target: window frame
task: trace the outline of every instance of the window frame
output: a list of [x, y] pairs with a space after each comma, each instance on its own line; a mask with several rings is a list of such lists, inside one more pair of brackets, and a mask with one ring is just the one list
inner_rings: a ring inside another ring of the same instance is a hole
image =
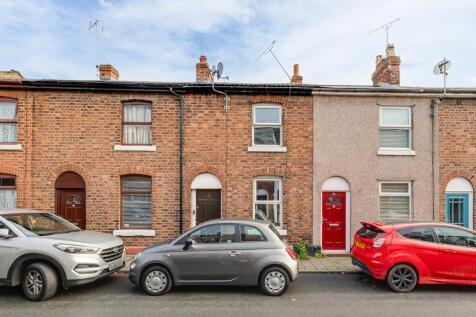
[[[253, 104], [252, 111], [252, 147], [262, 147], [264, 148], [269, 147], [283, 147], [283, 129], [282, 110], [282, 106], [278, 104], [264, 103]], [[280, 137], [279, 144], [255, 144], [255, 127], [270, 127], [274, 128], [279, 127], [280, 131]], [[258, 108], [265, 109], [279, 109], [279, 123], [256, 123], [256, 109], [260, 109]]]
[[[412, 106], [387, 106], [379, 105], [379, 150], [384, 150], [411, 151], [413, 148], [412, 138], [413, 128], [413, 124], [412, 120], [413, 114], [413, 110]], [[408, 147], [382, 147], [380, 144], [380, 130], [408, 130]], [[382, 121], [382, 113], [384, 109], [393, 110], [397, 110], [408, 109], [408, 125], [384, 125]]]
[[4, 97], [0, 97], [0, 103], [8, 103], [15, 104], [15, 114], [14, 119], [0, 119], [0, 124], [15, 124], [16, 126], [16, 141], [12, 142], [0, 142], [1, 145], [7, 145], [18, 144], [18, 103], [17, 99], [10, 98]]
[[10, 174], [4, 174], [0, 173], [0, 178], [10, 179], [14, 179], [15, 186], [6, 186], [0, 185], [0, 190], [14, 190], [15, 192], [15, 196], [14, 209], [17, 205], [17, 179], [16, 175]]
[[[284, 205], [283, 201], [284, 201], [283, 197], [284, 193], [283, 188], [283, 181], [282, 177], [274, 176], [267, 176], [263, 177], [257, 177], [253, 179], [253, 204], [252, 208], [253, 219], [256, 219], [255, 214], [257, 204], [264, 204], [269, 205], [280, 204], [280, 226], [272, 225], [279, 229], [284, 229], [283, 219], [284, 211], [283, 205]], [[257, 181], [278, 181], [279, 191], [280, 195], [279, 196], [279, 200], [256, 200], [257, 192]]]
[[[153, 197], [152, 193], [153, 191], [153, 187], [152, 176], [148, 175], [138, 174], [126, 174], [120, 176], [120, 229], [130, 230], [153, 229]], [[151, 204], [150, 213], [151, 219], [150, 226], [125, 226], [124, 221], [124, 215], [123, 200], [125, 194], [132, 194], [124, 191], [122, 187], [124, 178], [131, 177], [146, 177], [150, 179], [150, 192], [134, 192], [133, 194], [151, 194]]]
[[[153, 133], [152, 129], [153, 115], [152, 110], [153, 110], [151, 101], [143, 100], [129, 100], [127, 101], [123, 101], [122, 104], [121, 128], [121, 145], [126, 146], [149, 146], [153, 145]], [[124, 136], [124, 127], [130, 125], [139, 125], [150, 126], [151, 132], [151, 142], [149, 143], [125, 143]], [[129, 105], [149, 105], [151, 109], [151, 118], [150, 122], [131, 122], [125, 121], [125, 107]]]
[[[412, 221], [412, 182], [410, 181], [379, 181], [378, 189], [379, 199], [379, 206], [378, 210], [379, 214], [379, 220], [382, 221], [381, 214], [381, 206], [380, 197], [409, 197], [409, 214], [408, 221]], [[408, 193], [401, 193], [397, 192], [387, 193], [382, 193], [382, 184], [408, 184]]]

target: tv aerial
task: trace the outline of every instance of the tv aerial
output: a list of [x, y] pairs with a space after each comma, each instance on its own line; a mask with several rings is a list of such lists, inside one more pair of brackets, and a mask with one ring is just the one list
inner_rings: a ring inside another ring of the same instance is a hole
[[444, 83], [443, 96], [447, 95], [446, 94], [446, 85], [448, 73], [447, 71], [451, 66], [452, 65], [451, 62], [444, 57], [444, 59], [436, 64], [434, 67], [433, 72], [435, 75], [439, 75], [443, 74], [444, 79]]
[[292, 79], [288, 72], [286, 70], [280, 62], [276, 56], [273, 51], [273, 49], [276, 43], [276, 40], [273, 40], [269, 46], [259, 55], [257, 57], [255, 60], [256, 63], [262, 56], [269, 54], [273, 55], [272, 56], [279, 65], [291, 82]]
[[389, 41], [389, 31], [392, 26], [397, 22], [400, 21], [400, 18], [397, 18], [367, 33], [365, 34], [368, 35], [369, 35], [381, 30], [385, 30], [386, 34], [386, 43], [388, 47]]
[[88, 27], [88, 31], [94, 31], [96, 34], [96, 63], [97, 75], [99, 78], [99, 68], [101, 56], [101, 47], [102, 35], [104, 30], [104, 26], [101, 20], [97, 19], [90, 19]]

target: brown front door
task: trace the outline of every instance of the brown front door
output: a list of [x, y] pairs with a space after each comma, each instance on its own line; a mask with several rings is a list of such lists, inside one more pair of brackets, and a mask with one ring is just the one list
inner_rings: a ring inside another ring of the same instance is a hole
[[85, 190], [83, 189], [76, 190], [62, 189], [57, 189], [57, 215], [65, 219], [74, 224], [82, 229], [86, 229], [86, 220], [85, 197]]
[[196, 223], [197, 225], [208, 220], [219, 218], [221, 218], [221, 189], [196, 189]]

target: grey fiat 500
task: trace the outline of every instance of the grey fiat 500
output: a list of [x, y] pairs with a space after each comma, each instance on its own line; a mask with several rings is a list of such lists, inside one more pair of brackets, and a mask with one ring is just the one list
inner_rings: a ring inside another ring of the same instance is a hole
[[131, 263], [129, 277], [130, 281], [140, 287], [149, 295], [161, 295], [166, 293], [175, 285], [245, 285], [259, 286], [265, 294], [275, 296], [283, 294], [287, 289], [290, 283], [298, 277], [298, 264], [293, 250], [284, 243], [273, 225], [265, 222], [253, 220], [232, 220], [220, 219], [206, 222], [191, 229], [174, 240], [150, 247], [139, 253]]

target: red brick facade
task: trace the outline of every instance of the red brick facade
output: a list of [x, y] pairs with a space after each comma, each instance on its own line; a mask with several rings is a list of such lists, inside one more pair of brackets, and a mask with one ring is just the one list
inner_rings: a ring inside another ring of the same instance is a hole
[[[445, 193], [446, 187], [451, 180], [456, 177], [461, 177], [467, 179], [475, 189], [476, 187], [476, 99], [443, 99], [438, 105], [438, 132], [439, 146], [438, 150], [439, 172], [439, 221], [445, 221]], [[475, 203], [473, 198], [473, 210], [475, 210]], [[476, 219], [473, 212], [473, 224]]]
[[[63, 172], [72, 171], [82, 176], [86, 185], [87, 229], [109, 232], [120, 228], [121, 210], [120, 177], [131, 173], [152, 176], [152, 228], [157, 233], [154, 238], [136, 237], [124, 238], [128, 245], [142, 246], [173, 237], [179, 233], [179, 101], [174, 95], [164, 92], [112, 92], [87, 90], [83, 91], [42, 89], [13, 89], [0, 87], [0, 97], [17, 99], [18, 108], [18, 142], [23, 148], [19, 151], [0, 151], [0, 174], [14, 174], [17, 181], [17, 207], [55, 210], [55, 181]], [[184, 229], [189, 228], [191, 215], [191, 183], [198, 174], [207, 172], [216, 175], [222, 183], [222, 213], [224, 217], [253, 217], [253, 178], [259, 176], [277, 176], [283, 178], [283, 221], [290, 240], [312, 237], [312, 96], [258, 93], [250, 94], [230, 94], [230, 111], [224, 112], [223, 96], [204, 92], [185, 92], [184, 142]], [[154, 152], [114, 151], [114, 145], [121, 145], [122, 117], [122, 104], [128, 100], [144, 100], [152, 103], [152, 129], [153, 143], [158, 149]], [[252, 105], [263, 102], [282, 105], [283, 123], [283, 144], [288, 150], [283, 153], [261, 153], [247, 152], [252, 142]]]

